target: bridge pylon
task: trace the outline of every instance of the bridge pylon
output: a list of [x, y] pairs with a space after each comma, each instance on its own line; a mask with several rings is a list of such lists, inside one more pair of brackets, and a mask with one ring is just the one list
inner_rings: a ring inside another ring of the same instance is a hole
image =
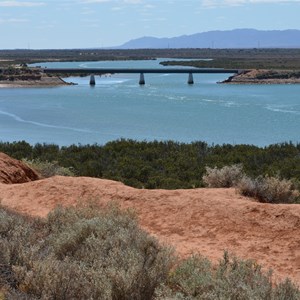
[[144, 73], [140, 73], [140, 77], [139, 82], [140, 85], [145, 85], [145, 82]]
[[193, 73], [190, 72], [188, 76], [188, 84], [190, 85], [194, 84]]
[[93, 74], [90, 76], [90, 83], [88, 83], [92, 86], [94, 86], [96, 84], [95, 77]]

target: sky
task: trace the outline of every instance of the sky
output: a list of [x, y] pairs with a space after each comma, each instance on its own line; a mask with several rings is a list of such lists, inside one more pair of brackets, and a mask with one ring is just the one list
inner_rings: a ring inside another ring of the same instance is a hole
[[146, 36], [161, 37], [172, 37], [214, 30], [230, 30], [238, 28], [252, 28], [262, 30], [300, 29], [300, 0], [46, 0], [0, 0], [0, 49], [55, 49], [78, 48], [97, 48], [118, 46], [132, 39]]

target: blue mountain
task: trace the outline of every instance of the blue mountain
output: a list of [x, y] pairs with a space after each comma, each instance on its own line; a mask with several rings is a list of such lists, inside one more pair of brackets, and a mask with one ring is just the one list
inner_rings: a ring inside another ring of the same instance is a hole
[[123, 49], [159, 48], [300, 48], [300, 30], [276, 30], [266, 31], [251, 29], [234, 29], [236, 30], [224, 31], [211, 31], [189, 35], [185, 35], [176, 37], [168, 38], [144, 37], [131, 40], [116, 48]]

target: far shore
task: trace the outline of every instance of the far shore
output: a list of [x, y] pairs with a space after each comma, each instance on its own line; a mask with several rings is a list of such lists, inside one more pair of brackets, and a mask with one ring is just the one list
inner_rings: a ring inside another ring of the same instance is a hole
[[278, 77], [281, 75], [284, 75], [292, 71], [264, 70], [255, 69], [253, 70], [249, 70], [249, 71], [234, 75], [225, 80], [219, 83], [226, 84], [300, 84], [300, 77], [279, 78], [271, 78], [270, 73], [278, 75]]

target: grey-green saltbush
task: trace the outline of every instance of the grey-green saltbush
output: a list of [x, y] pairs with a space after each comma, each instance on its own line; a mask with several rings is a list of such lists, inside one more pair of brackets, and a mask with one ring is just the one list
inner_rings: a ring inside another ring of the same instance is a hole
[[261, 176], [253, 179], [244, 174], [242, 165], [233, 165], [231, 166], [226, 166], [220, 169], [206, 167], [206, 173], [203, 177], [203, 180], [206, 185], [211, 188], [224, 188], [235, 187], [242, 195], [254, 198], [261, 202], [270, 203], [297, 203], [299, 200], [299, 191], [294, 188], [294, 184], [291, 180], [281, 179], [277, 177]]
[[[50, 214], [46, 220], [38, 220], [26, 226], [31, 230], [19, 231], [19, 224], [26, 223], [22, 216], [4, 215], [5, 220], [2, 225], [0, 249], [6, 251], [2, 255], [5, 259], [6, 270], [12, 272], [12, 280], [0, 275], [2, 282], [12, 289], [12, 294], [17, 293], [23, 297], [28, 296], [39, 299], [152, 299], [155, 289], [160, 283], [165, 281], [173, 261], [171, 250], [158, 244], [157, 240], [139, 228], [137, 221], [132, 212], [128, 211], [122, 212], [116, 207], [108, 208], [101, 211], [93, 206], [78, 208], [58, 208]], [[11, 239], [11, 234], [16, 237]]]
[[212, 188], [227, 188], [235, 186], [240, 180], [243, 176], [243, 169], [242, 165], [233, 165], [231, 166], [226, 166], [220, 169], [219, 170], [216, 166], [215, 168], [206, 167], [206, 172], [202, 178], [204, 183], [209, 187]]
[[139, 228], [136, 217], [131, 211], [123, 211], [113, 206], [101, 210], [93, 205], [81, 207], [58, 208], [48, 215], [47, 220], [26, 218], [0, 207], [0, 291], [5, 292], [5, 300], [66, 299], [105, 299], [109, 300], [146, 299], [201, 299], [282, 300], [299, 300], [300, 293], [296, 286], [288, 280], [277, 285], [271, 282], [271, 273], [262, 272], [261, 267], [254, 262], [229, 257], [227, 252], [217, 266], [213, 266], [208, 259], [198, 256], [193, 256], [174, 265], [175, 258], [170, 249], [159, 245], [157, 241]]
[[228, 300], [236, 299], [237, 300], [300, 300], [300, 292], [295, 285], [288, 280], [278, 285], [272, 283], [272, 279], [271, 272], [266, 273], [262, 272], [261, 267], [253, 261], [249, 260], [240, 260], [234, 257], [230, 257], [226, 251], [223, 258], [217, 266], [213, 266], [206, 258], [199, 256], [193, 256], [181, 262], [168, 278], [168, 282], [156, 291], [156, 299], [186, 299], [213, 300], [217, 299]]
[[56, 175], [65, 176], [73, 176], [75, 175], [71, 168], [68, 168], [60, 166], [57, 161], [48, 162], [50, 161], [42, 161], [38, 159], [30, 160], [26, 159], [22, 159], [22, 161], [30, 167], [37, 171], [43, 178], [46, 178], [51, 177]]
[[294, 189], [293, 184], [291, 180], [281, 179], [274, 177], [264, 177], [260, 176], [255, 179], [252, 179], [246, 176], [245, 176], [238, 182], [237, 188], [241, 194], [246, 196], [253, 197], [257, 199], [261, 202], [270, 203], [295, 203], [298, 201], [299, 193], [298, 191]]

